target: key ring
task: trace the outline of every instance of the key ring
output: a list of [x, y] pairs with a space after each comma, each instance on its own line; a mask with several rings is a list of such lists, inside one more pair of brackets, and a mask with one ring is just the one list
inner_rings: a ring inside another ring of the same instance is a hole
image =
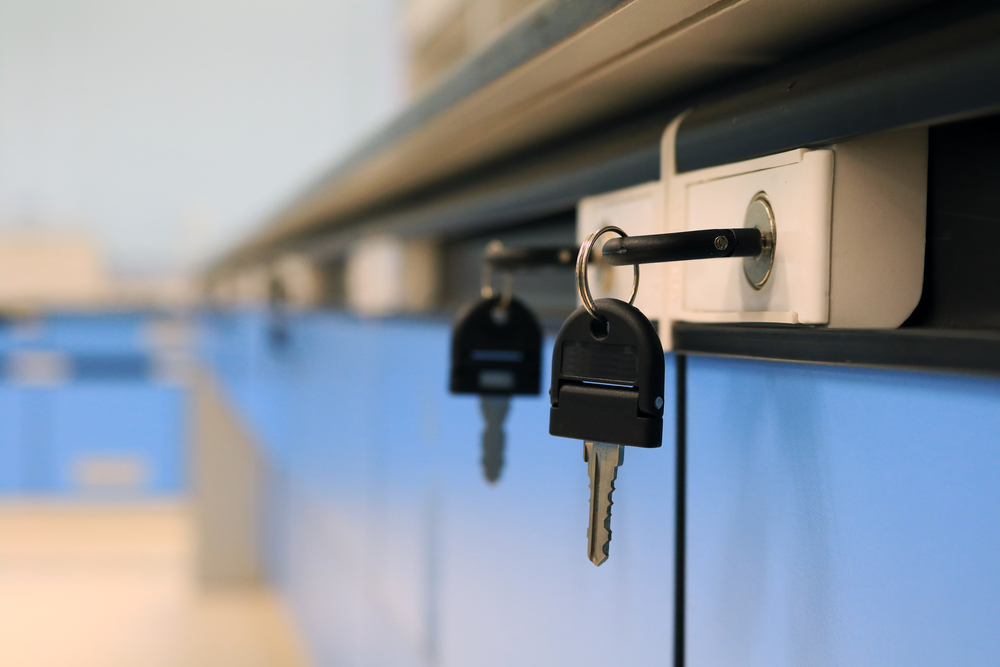
[[[498, 304], [498, 311], [505, 314], [513, 298], [513, 274], [508, 269], [503, 272], [503, 287], [501, 291], [500, 300]], [[495, 291], [493, 287], [493, 269], [489, 262], [484, 262], [482, 267], [481, 278], [481, 295], [486, 300], [495, 296]], [[502, 242], [498, 240], [494, 240], [489, 243], [486, 252], [488, 253], [492, 250], [499, 250], [503, 248]]]
[[[624, 238], [628, 236], [623, 230], [616, 226], [606, 226], [590, 235], [581, 247], [577, 258], [576, 269], [578, 292], [585, 308], [590, 315], [596, 319], [601, 319], [596, 312], [596, 307], [589, 286], [587, 271], [589, 257], [595, 244], [599, 237], [608, 232], [615, 232]], [[639, 265], [635, 263], [634, 268], [633, 288], [628, 303], [632, 305], [637, 295], [639, 283]]]

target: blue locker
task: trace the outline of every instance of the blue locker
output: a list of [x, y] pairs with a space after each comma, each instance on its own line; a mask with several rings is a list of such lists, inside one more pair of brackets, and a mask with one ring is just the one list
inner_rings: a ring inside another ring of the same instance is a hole
[[991, 379], [691, 357], [689, 364], [687, 642], [689, 667], [717, 666], [848, 665], [996, 665], [1000, 659], [1000, 580], [996, 575], [1000, 546], [1000, 382]]
[[[476, 399], [447, 393], [448, 324], [422, 321], [365, 321], [337, 314], [306, 314], [293, 319], [287, 347], [271, 349], [261, 315], [233, 316], [239, 322], [213, 323], [205, 352], [241, 413], [266, 429], [257, 432], [267, 459], [269, 525], [265, 548], [272, 573], [286, 595], [318, 664], [464, 665], [653, 664], [669, 662], [672, 651], [674, 466], [671, 416], [665, 421], [666, 445], [661, 450], [627, 450], [615, 497], [613, 558], [598, 570], [586, 558], [587, 477], [581, 443], [547, 436], [548, 396], [514, 399], [507, 424], [507, 463], [500, 483], [493, 488], [483, 480], [479, 462], [482, 424]], [[254, 409], [279, 390], [287, 396], [255, 419]], [[608, 616], [595, 619], [594, 603], [603, 598]], [[233, 348], [248, 354], [246, 364], [231, 363]], [[668, 363], [668, 404], [672, 399], [672, 364]], [[615, 642], [595, 641], [604, 633], [616, 637]]]

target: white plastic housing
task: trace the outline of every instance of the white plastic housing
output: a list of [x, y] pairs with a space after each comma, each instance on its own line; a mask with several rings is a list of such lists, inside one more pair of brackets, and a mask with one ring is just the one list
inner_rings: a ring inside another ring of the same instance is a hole
[[[580, 200], [577, 211], [577, 241], [582, 244], [590, 234], [605, 226], [618, 226], [630, 235], [646, 235], [662, 233], [664, 224], [663, 209], [664, 198], [661, 182], [656, 181]], [[589, 268], [589, 278], [593, 298], [612, 297], [627, 301], [632, 291], [633, 279], [633, 267], [614, 267], [595, 264]], [[634, 304], [653, 322], [661, 318], [664, 303], [663, 280], [664, 273], [660, 266], [641, 266], [640, 271], [640, 287]], [[599, 254], [602, 243], [615, 237], [615, 233], [609, 233], [601, 237], [596, 247]]]
[[771, 276], [761, 290], [755, 290], [744, 276], [742, 258], [702, 260], [660, 265], [665, 286], [663, 307], [654, 309], [661, 318], [661, 339], [669, 350], [672, 321], [715, 322], [757, 322], [818, 325], [846, 328], [897, 328], [917, 305], [922, 290], [926, 209], [927, 135], [925, 128], [864, 137], [816, 150], [798, 149], [771, 156], [680, 174], [675, 173], [674, 142], [679, 119], [665, 131], [662, 149], [664, 209], [663, 232], [743, 226], [746, 208], [757, 193], [766, 192], [776, 220], [775, 260]]
[[439, 254], [436, 246], [428, 242], [386, 235], [368, 237], [357, 242], [348, 252], [346, 270], [346, 295], [348, 305], [352, 311], [362, 316], [379, 317], [426, 310], [432, 306], [437, 292], [439, 271]]
[[[743, 227], [747, 207], [758, 193], [767, 193], [777, 225], [775, 262], [770, 277], [761, 289], [755, 289], [744, 275], [743, 260], [739, 258], [692, 261], [678, 265], [682, 290], [677, 293], [670, 312], [687, 321], [720, 321], [825, 324], [829, 320], [830, 230], [834, 167], [833, 150], [796, 150], [740, 164], [702, 170], [694, 179], [676, 178], [671, 182], [676, 188], [668, 221], [679, 223], [673, 231], [736, 227]], [[732, 174], [733, 168], [751, 171]]]

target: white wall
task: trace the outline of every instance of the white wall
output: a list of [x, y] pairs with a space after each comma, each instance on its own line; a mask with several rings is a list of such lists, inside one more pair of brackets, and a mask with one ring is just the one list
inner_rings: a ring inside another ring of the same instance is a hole
[[127, 271], [170, 270], [204, 260], [245, 235], [396, 110], [402, 100], [403, 47], [398, 34], [399, 0], [3, 0], [0, 4], [0, 226], [34, 225], [84, 228], [96, 232], [108, 248], [114, 268]]

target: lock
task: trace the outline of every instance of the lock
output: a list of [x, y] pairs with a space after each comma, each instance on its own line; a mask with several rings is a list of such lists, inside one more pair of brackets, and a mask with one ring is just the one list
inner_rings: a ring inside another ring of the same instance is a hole
[[740, 162], [677, 173], [674, 147], [683, 116], [669, 125], [662, 139], [661, 161], [664, 211], [661, 233], [678, 233], [738, 227], [759, 229], [766, 243], [769, 231], [773, 246], [740, 261], [678, 262], [658, 267], [665, 284], [661, 337], [666, 351], [671, 348], [671, 322], [773, 323], [848, 328], [895, 328], [905, 321], [918, 302], [922, 291], [927, 192], [927, 128], [908, 129], [856, 138], [819, 148], [799, 148]]
[[761, 241], [760, 252], [753, 256], [745, 256], [743, 260], [743, 268], [745, 277], [753, 289], [758, 290], [762, 289], [767, 282], [773, 270], [777, 232], [774, 214], [766, 193], [760, 192], [755, 195], [748, 206], [744, 221], [744, 228], [755, 229], [759, 232]]
[[602, 247], [602, 255], [606, 263], [613, 266], [633, 265], [737, 257], [743, 257], [743, 273], [751, 288], [759, 291], [766, 285], [773, 268], [776, 244], [776, 227], [775, 218], [766, 194], [762, 192], [754, 196], [746, 211], [743, 228], [725, 229], [708, 229], [633, 237], [623, 237], [610, 240]]

